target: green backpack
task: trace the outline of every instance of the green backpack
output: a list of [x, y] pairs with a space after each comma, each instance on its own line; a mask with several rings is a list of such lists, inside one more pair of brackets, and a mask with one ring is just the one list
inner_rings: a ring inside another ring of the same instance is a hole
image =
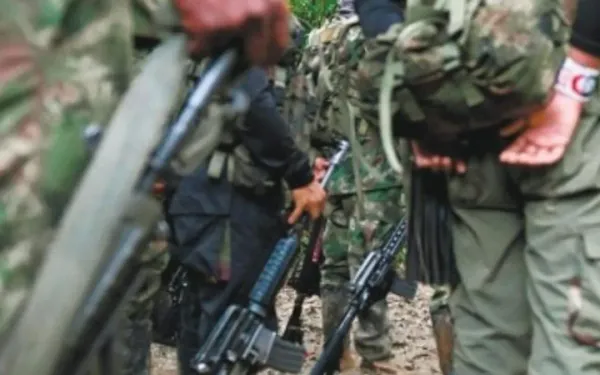
[[407, 0], [406, 23], [392, 26], [387, 32], [367, 42], [359, 68], [359, 77], [354, 84], [361, 95], [358, 105], [366, 113], [379, 118], [383, 140], [393, 136], [440, 143], [455, 141], [465, 135], [482, 129], [498, 127], [527, 113], [547, 100], [557, 72], [564, 59], [570, 28], [562, 0]]

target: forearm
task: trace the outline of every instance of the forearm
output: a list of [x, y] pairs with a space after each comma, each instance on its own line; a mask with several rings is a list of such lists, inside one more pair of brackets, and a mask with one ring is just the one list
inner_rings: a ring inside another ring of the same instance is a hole
[[251, 100], [250, 107], [246, 115], [245, 125], [240, 136], [243, 143], [258, 162], [272, 173], [274, 177], [285, 179], [288, 185], [292, 189], [309, 184], [312, 180], [312, 170], [307, 155], [298, 148], [294, 140], [289, 127], [285, 122], [277, 109], [273, 94], [270, 90], [266, 73], [262, 69], [252, 68], [242, 85], [245, 90], [250, 94]]
[[579, 0], [570, 42], [572, 47], [569, 51], [569, 57], [586, 66], [596, 68], [600, 67], [600, 23], [597, 19], [600, 14], [600, 0]]
[[355, 10], [359, 17], [362, 30], [366, 37], [371, 38], [387, 31], [392, 25], [403, 21], [403, 10], [399, 4], [391, 0], [355, 0]]

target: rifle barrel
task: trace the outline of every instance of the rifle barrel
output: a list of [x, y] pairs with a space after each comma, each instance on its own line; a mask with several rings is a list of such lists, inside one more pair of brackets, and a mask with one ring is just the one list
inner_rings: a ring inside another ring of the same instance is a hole
[[341, 322], [330, 337], [325, 344], [323, 351], [309, 374], [314, 375], [332, 374], [339, 368], [339, 362], [343, 348], [343, 343], [350, 329], [352, 323], [356, 317], [359, 311], [358, 307], [352, 304], [345, 312]]

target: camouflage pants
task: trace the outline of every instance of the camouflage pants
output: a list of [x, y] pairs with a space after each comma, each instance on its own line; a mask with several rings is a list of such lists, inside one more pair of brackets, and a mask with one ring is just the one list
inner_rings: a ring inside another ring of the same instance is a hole
[[[358, 270], [365, 253], [380, 244], [383, 236], [401, 217], [402, 211], [400, 207], [402, 188], [393, 188], [365, 193], [364, 218], [359, 216], [356, 195], [351, 195], [332, 197], [329, 202], [333, 209], [328, 218], [323, 237], [323, 251], [325, 258], [322, 270], [321, 288], [323, 323], [323, 329], [326, 340], [340, 320], [348, 301], [345, 286]], [[358, 353], [364, 360], [372, 362], [388, 359], [392, 356], [391, 347], [390, 327], [387, 315], [387, 302], [383, 300], [375, 304], [358, 318], [358, 329], [355, 334], [355, 346]], [[345, 341], [345, 347], [349, 347], [349, 340]]]
[[142, 265], [146, 278], [142, 286], [127, 306], [124, 313], [125, 317], [121, 333], [120, 353], [123, 365], [123, 375], [150, 375], [150, 347], [152, 340], [152, 323], [151, 318], [155, 301], [161, 286], [161, 276], [169, 261], [166, 242], [152, 242], [141, 258]]

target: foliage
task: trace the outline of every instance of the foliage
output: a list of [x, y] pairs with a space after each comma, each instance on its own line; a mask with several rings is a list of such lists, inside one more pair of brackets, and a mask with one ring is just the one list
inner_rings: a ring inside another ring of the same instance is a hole
[[306, 29], [309, 30], [317, 28], [322, 24], [324, 20], [332, 16], [335, 12], [337, 5], [336, 0], [290, 0], [291, 8], [293, 12]]

